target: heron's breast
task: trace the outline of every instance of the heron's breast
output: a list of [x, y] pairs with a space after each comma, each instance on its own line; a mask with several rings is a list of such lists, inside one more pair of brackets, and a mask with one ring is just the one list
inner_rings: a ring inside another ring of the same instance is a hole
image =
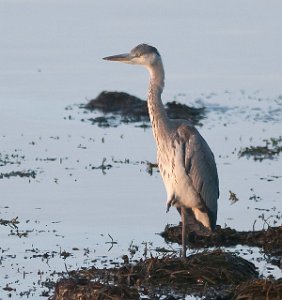
[[179, 182], [179, 177], [177, 173], [177, 167], [174, 153], [170, 149], [164, 147], [164, 148], [160, 149], [158, 148], [157, 156], [158, 158], [158, 164], [160, 172], [161, 175], [165, 186], [168, 193], [171, 194], [175, 194], [175, 192], [178, 188]]
[[158, 147], [157, 152], [158, 165], [159, 167], [160, 173], [164, 181], [170, 180], [172, 179], [173, 171], [172, 173], [173, 167], [173, 161], [171, 156], [165, 147]]
[[157, 146], [157, 154], [159, 169], [162, 177], [165, 182], [169, 182], [170, 186], [172, 184], [177, 184], [179, 175], [179, 164], [177, 155], [178, 149], [177, 145], [176, 144], [170, 141], [165, 142], [167, 143], [158, 143]]
[[183, 158], [180, 154], [180, 147], [177, 143], [168, 149], [164, 148], [158, 148], [158, 153], [157, 151], [159, 169], [167, 192], [170, 195], [174, 195], [178, 200], [180, 205], [183, 205], [187, 207], [194, 207], [199, 205], [200, 199], [198, 193], [196, 192], [190, 177], [186, 172], [185, 167], [183, 162]]

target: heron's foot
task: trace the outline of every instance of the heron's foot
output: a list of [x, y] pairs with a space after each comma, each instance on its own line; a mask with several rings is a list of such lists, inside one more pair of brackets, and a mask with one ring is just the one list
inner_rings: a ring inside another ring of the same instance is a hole
[[171, 205], [170, 203], [167, 203], [166, 209], [166, 213], [168, 213], [170, 209]]
[[167, 201], [166, 212], [167, 214], [169, 211], [170, 207], [175, 205], [177, 201], [176, 200], [173, 196], [171, 199]]

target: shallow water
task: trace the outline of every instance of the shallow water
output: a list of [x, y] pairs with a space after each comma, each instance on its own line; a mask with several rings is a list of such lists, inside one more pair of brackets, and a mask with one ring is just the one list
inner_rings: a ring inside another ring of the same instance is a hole
[[[18, 216], [20, 233], [27, 233], [27, 237], [18, 237], [14, 228], [0, 225], [1, 246], [0, 299], [7, 299], [10, 292], [12, 297], [37, 298], [47, 288], [40, 285], [46, 278], [57, 279], [53, 272], [64, 272], [69, 269], [92, 265], [96, 259], [98, 265], [109, 264], [109, 260], [120, 260], [123, 254], [132, 254], [139, 247], [132, 259], [140, 257], [147, 248], [153, 252], [156, 247], [179, 249], [178, 245], [166, 245], [157, 233], [163, 230], [167, 223], [179, 223], [179, 217], [175, 210], [165, 213], [165, 191], [159, 175], [156, 171], [151, 177], [146, 170], [146, 161], [155, 162], [155, 147], [150, 128], [145, 130], [131, 125], [122, 125], [116, 128], [103, 129], [81, 121], [93, 115], [84, 113], [74, 104], [85, 103], [103, 90], [124, 90], [142, 98], [146, 96], [147, 74], [141, 69], [101, 61], [99, 57], [126, 51], [139, 42], [150, 42], [158, 47], [163, 55], [167, 72], [167, 83], [163, 101], [175, 99], [183, 103], [208, 107], [208, 114], [199, 130], [209, 143], [215, 155], [219, 171], [221, 195], [219, 201], [218, 224], [241, 230], [260, 229], [267, 226], [264, 219], [271, 225], [281, 225], [281, 206], [282, 157], [261, 162], [238, 157], [239, 150], [250, 145], [264, 145], [263, 139], [281, 136], [282, 106], [281, 93], [281, 53], [282, 37], [277, 34], [282, 24], [278, 14], [281, 4], [277, 2], [275, 7], [270, 8], [262, 2], [234, 3], [233, 10], [223, 1], [216, 1], [219, 6], [203, 3], [181, 2], [177, 8], [171, 4], [161, 9], [162, 2], [150, 3], [150, 10], [146, 10], [146, 1], [138, 4], [135, 11], [129, 10], [129, 2], [125, 0], [123, 9], [108, 1], [98, 4], [91, 1], [76, 2], [70, 5], [65, 1], [11, 1], [3, 1], [0, 5], [0, 30], [2, 38], [0, 80], [0, 137], [1, 159], [6, 155], [9, 162], [1, 166], [0, 172], [35, 170], [36, 179], [14, 177], [0, 179], [1, 196], [0, 205], [0, 218], [9, 220]], [[254, 261], [264, 275], [272, 274], [281, 278], [281, 271], [275, 267], [270, 271], [258, 248], [250, 250], [238, 246], [237, 250], [244, 257]], [[101, 165], [104, 158], [112, 167], [108, 170], [91, 169]], [[232, 205], [228, 199], [230, 189], [240, 200]], [[72, 253], [68, 258], [59, 255], [64, 251]], [[2, 291], [6, 285], [16, 290]], [[170, 10], [169, 15], [164, 16], [164, 9]], [[250, 3], [257, 6], [255, 11]]]

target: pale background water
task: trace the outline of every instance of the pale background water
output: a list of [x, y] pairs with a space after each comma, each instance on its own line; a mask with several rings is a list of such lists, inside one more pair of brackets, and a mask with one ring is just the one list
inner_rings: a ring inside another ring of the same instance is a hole
[[[188, 105], [207, 106], [208, 114], [200, 130], [212, 148], [218, 165], [221, 195], [219, 201], [218, 224], [241, 230], [251, 230], [255, 221], [255, 229], [262, 229], [265, 224], [259, 217], [263, 213], [272, 225], [276, 219], [270, 215], [281, 215], [282, 158], [260, 162], [237, 157], [241, 147], [264, 144], [263, 139], [281, 135], [282, 107], [281, 92], [282, 72], [282, 3], [278, 1], [117, 1], [57, 1], [9, 0], [0, 2], [0, 154], [25, 156], [19, 163], [1, 166], [1, 173], [31, 169], [37, 171], [36, 179], [17, 178], [1, 179], [0, 219], [9, 219], [19, 216], [19, 230], [32, 230], [25, 239], [9, 235], [11, 228], [1, 226], [0, 299], [7, 299], [8, 292], [2, 290], [7, 284], [17, 290], [12, 292], [12, 299], [19, 299], [21, 292], [32, 290], [29, 297], [38, 298], [42, 291], [35, 282], [48, 278], [53, 271], [65, 271], [65, 263], [69, 269], [92, 265], [91, 261], [105, 255], [112, 260], [127, 254], [131, 242], [139, 247], [139, 255], [143, 254], [144, 242], [153, 243], [149, 247], [167, 246], [156, 233], [162, 231], [167, 223], [179, 223], [179, 217], [175, 210], [165, 213], [165, 191], [158, 172], [149, 176], [142, 161], [156, 162], [155, 147], [150, 128], [145, 131], [128, 124], [111, 129], [103, 129], [79, 120], [92, 117], [74, 106], [72, 110], [64, 110], [68, 106], [86, 102], [104, 90], [126, 91], [145, 100], [148, 80], [148, 73], [143, 68], [105, 62], [101, 58], [108, 55], [126, 52], [141, 42], [150, 43], [158, 48], [163, 58], [166, 72], [166, 85], [163, 97], [164, 102], [175, 99]], [[60, 250], [70, 251], [74, 255], [64, 260], [56, 254], [47, 261], [35, 255]], [[114, 166], [104, 174], [99, 170], [92, 170], [90, 166], [99, 166], [104, 158]], [[235, 192], [240, 200], [232, 206], [229, 200], [229, 190]], [[268, 276], [267, 264], [263, 261], [258, 265], [262, 274]], [[117, 243], [109, 252], [109, 237], [109, 233]], [[254, 248], [256, 255], [244, 255], [246, 248], [242, 256], [251, 260], [260, 253]], [[281, 270], [274, 268], [273, 275], [281, 278]], [[114, 163], [112, 159], [119, 161], [130, 160], [130, 164]], [[257, 202], [249, 200], [254, 194], [260, 197]], [[170, 245], [177, 251], [178, 245]], [[57, 158], [53, 162], [46, 158]]]

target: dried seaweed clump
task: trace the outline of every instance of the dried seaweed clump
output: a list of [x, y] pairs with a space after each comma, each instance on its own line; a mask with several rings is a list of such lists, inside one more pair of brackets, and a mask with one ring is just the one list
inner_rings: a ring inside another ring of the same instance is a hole
[[137, 289], [126, 286], [108, 284], [104, 284], [100, 282], [94, 281], [93, 282], [88, 279], [77, 279], [71, 278], [69, 279], [64, 279], [59, 281], [56, 285], [54, 300], [132, 300], [139, 299], [139, 295]]
[[178, 103], [175, 101], [171, 101], [173, 102], [168, 102], [165, 106], [165, 108], [167, 112], [169, 118], [174, 119], [183, 119], [188, 120], [194, 124], [196, 125], [200, 125], [200, 121], [205, 117], [205, 109], [204, 107], [196, 108], [194, 107], [190, 107], [184, 104]]
[[36, 176], [36, 171], [32, 170], [27, 170], [29, 171], [13, 171], [6, 173], [0, 173], [0, 179], [14, 177], [22, 177], [35, 178]]
[[[193, 233], [189, 235], [189, 242], [191, 247], [199, 248], [200, 247], [208, 247], [217, 246], [215, 247], [223, 246], [227, 247], [237, 245], [239, 244], [244, 245], [262, 247], [264, 251], [272, 255], [278, 256], [282, 256], [282, 226], [276, 227], [270, 227], [266, 230], [254, 231], [236, 231], [235, 229], [227, 228], [222, 228], [219, 226], [217, 226], [215, 231], [212, 235], [208, 236], [200, 236]], [[164, 231], [160, 234], [169, 242], [175, 242], [181, 244], [181, 224], [177, 225], [167, 225]]]
[[10, 220], [0, 219], [0, 225], [9, 226], [14, 229], [16, 229], [19, 227], [17, 226], [20, 222], [18, 220], [18, 216]]
[[122, 92], [118, 92], [102, 91], [95, 99], [91, 100], [86, 104], [84, 108], [92, 110], [98, 109], [104, 113], [119, 113], [122, 115], [126, 115], [130, 116], [136, 120], [141, 120], [142, 116], [148, 119], [148, 114], [146, 102], [132, 95]]
[[[256, 278], [258, 274], [253, 264], [233, 254], [219, 250], [211, 252], [204, 252], [192, 255], [191, 255], [185, 260], [178, 258], [172, 258], [168, 257], [160, 258], [152, 258], [140, 263], [133, 267], [130, 272], [133, 274], [140, 274], [141, 279], [145, 284], [162, 285], [169, 285], [173, 288], [176, 288], [188, 286], [192, 284], [206, 284], [210, 285], [229, 284], [237, 284], [241, 282], [252, 278]], [[130, 276], [129, 272], [126, 277]]]
[[278, 137], [280, 138], [274, 138], [266, 139], [264, 140], [265, 144], [264, 146], [252, 146], [241, 149], [238, 154], [240, 158], [241, 157], [245, 156], [248, 158], [252, 156], [254, 160], [258, 160], [261, 161], [265, 159], [272, 159], [279, 155], [282, 150], [282, 136]]
[[231, 295], [235, 285], [247, 281], [258, 278], [258, 273], [254, 265], [250, 262], [231, 253], [216, 250], [211, 252], [206, 251], [192, 255], [185, 259], [167, 256], [161, 258], [153, 257], [145, 260], [141, 260], [135, 264], [125, 263], [122, 267], [98, 269], [94, 267], [86, 270], [73, 271], [69, 272], [70, 279], [64, 279], [59, 281], [56, 285], [55, 295], [54, 300], [63, 300], [114, 299], [118, 300], [123, 299], [139, 299], [141, 294], [146, 296], [146, 299], [157, 299], [156, 295], [176, 295], [180, 293], [189, 294], [208, 292], [217, 289], [225, 294]]
[[[102, 91], [96, 98], [91, 100], [85, 105], [81, 107], [90, 110], [98, 110], [104, 113], [104, 116], [89, 119], [93, 123], [103, 127], [116, 126], [117, 116], [121, 116], [120, 123], [137, 122], [149, 122], [149, 117], [147, 105], [147, 102], [124, 92]], [[166, 103], [165, 108], [167, 113], [170, 118], [186, 119], [190, 121], [194, 124], [200, 124], [200, 120], [204, 118], [205, 112], [205, 108], [196, 108], [187, 106], [187, 105], [178, 103], [174, 101]]]
[[260, 300], [264, 299], [271, 300], [278, 300], [282, 299], [282, 279], [276, 280], [261, 279], [257, 280], [253, 280], [242, 284], [236, 287], [234, 295], [233, 300]]

